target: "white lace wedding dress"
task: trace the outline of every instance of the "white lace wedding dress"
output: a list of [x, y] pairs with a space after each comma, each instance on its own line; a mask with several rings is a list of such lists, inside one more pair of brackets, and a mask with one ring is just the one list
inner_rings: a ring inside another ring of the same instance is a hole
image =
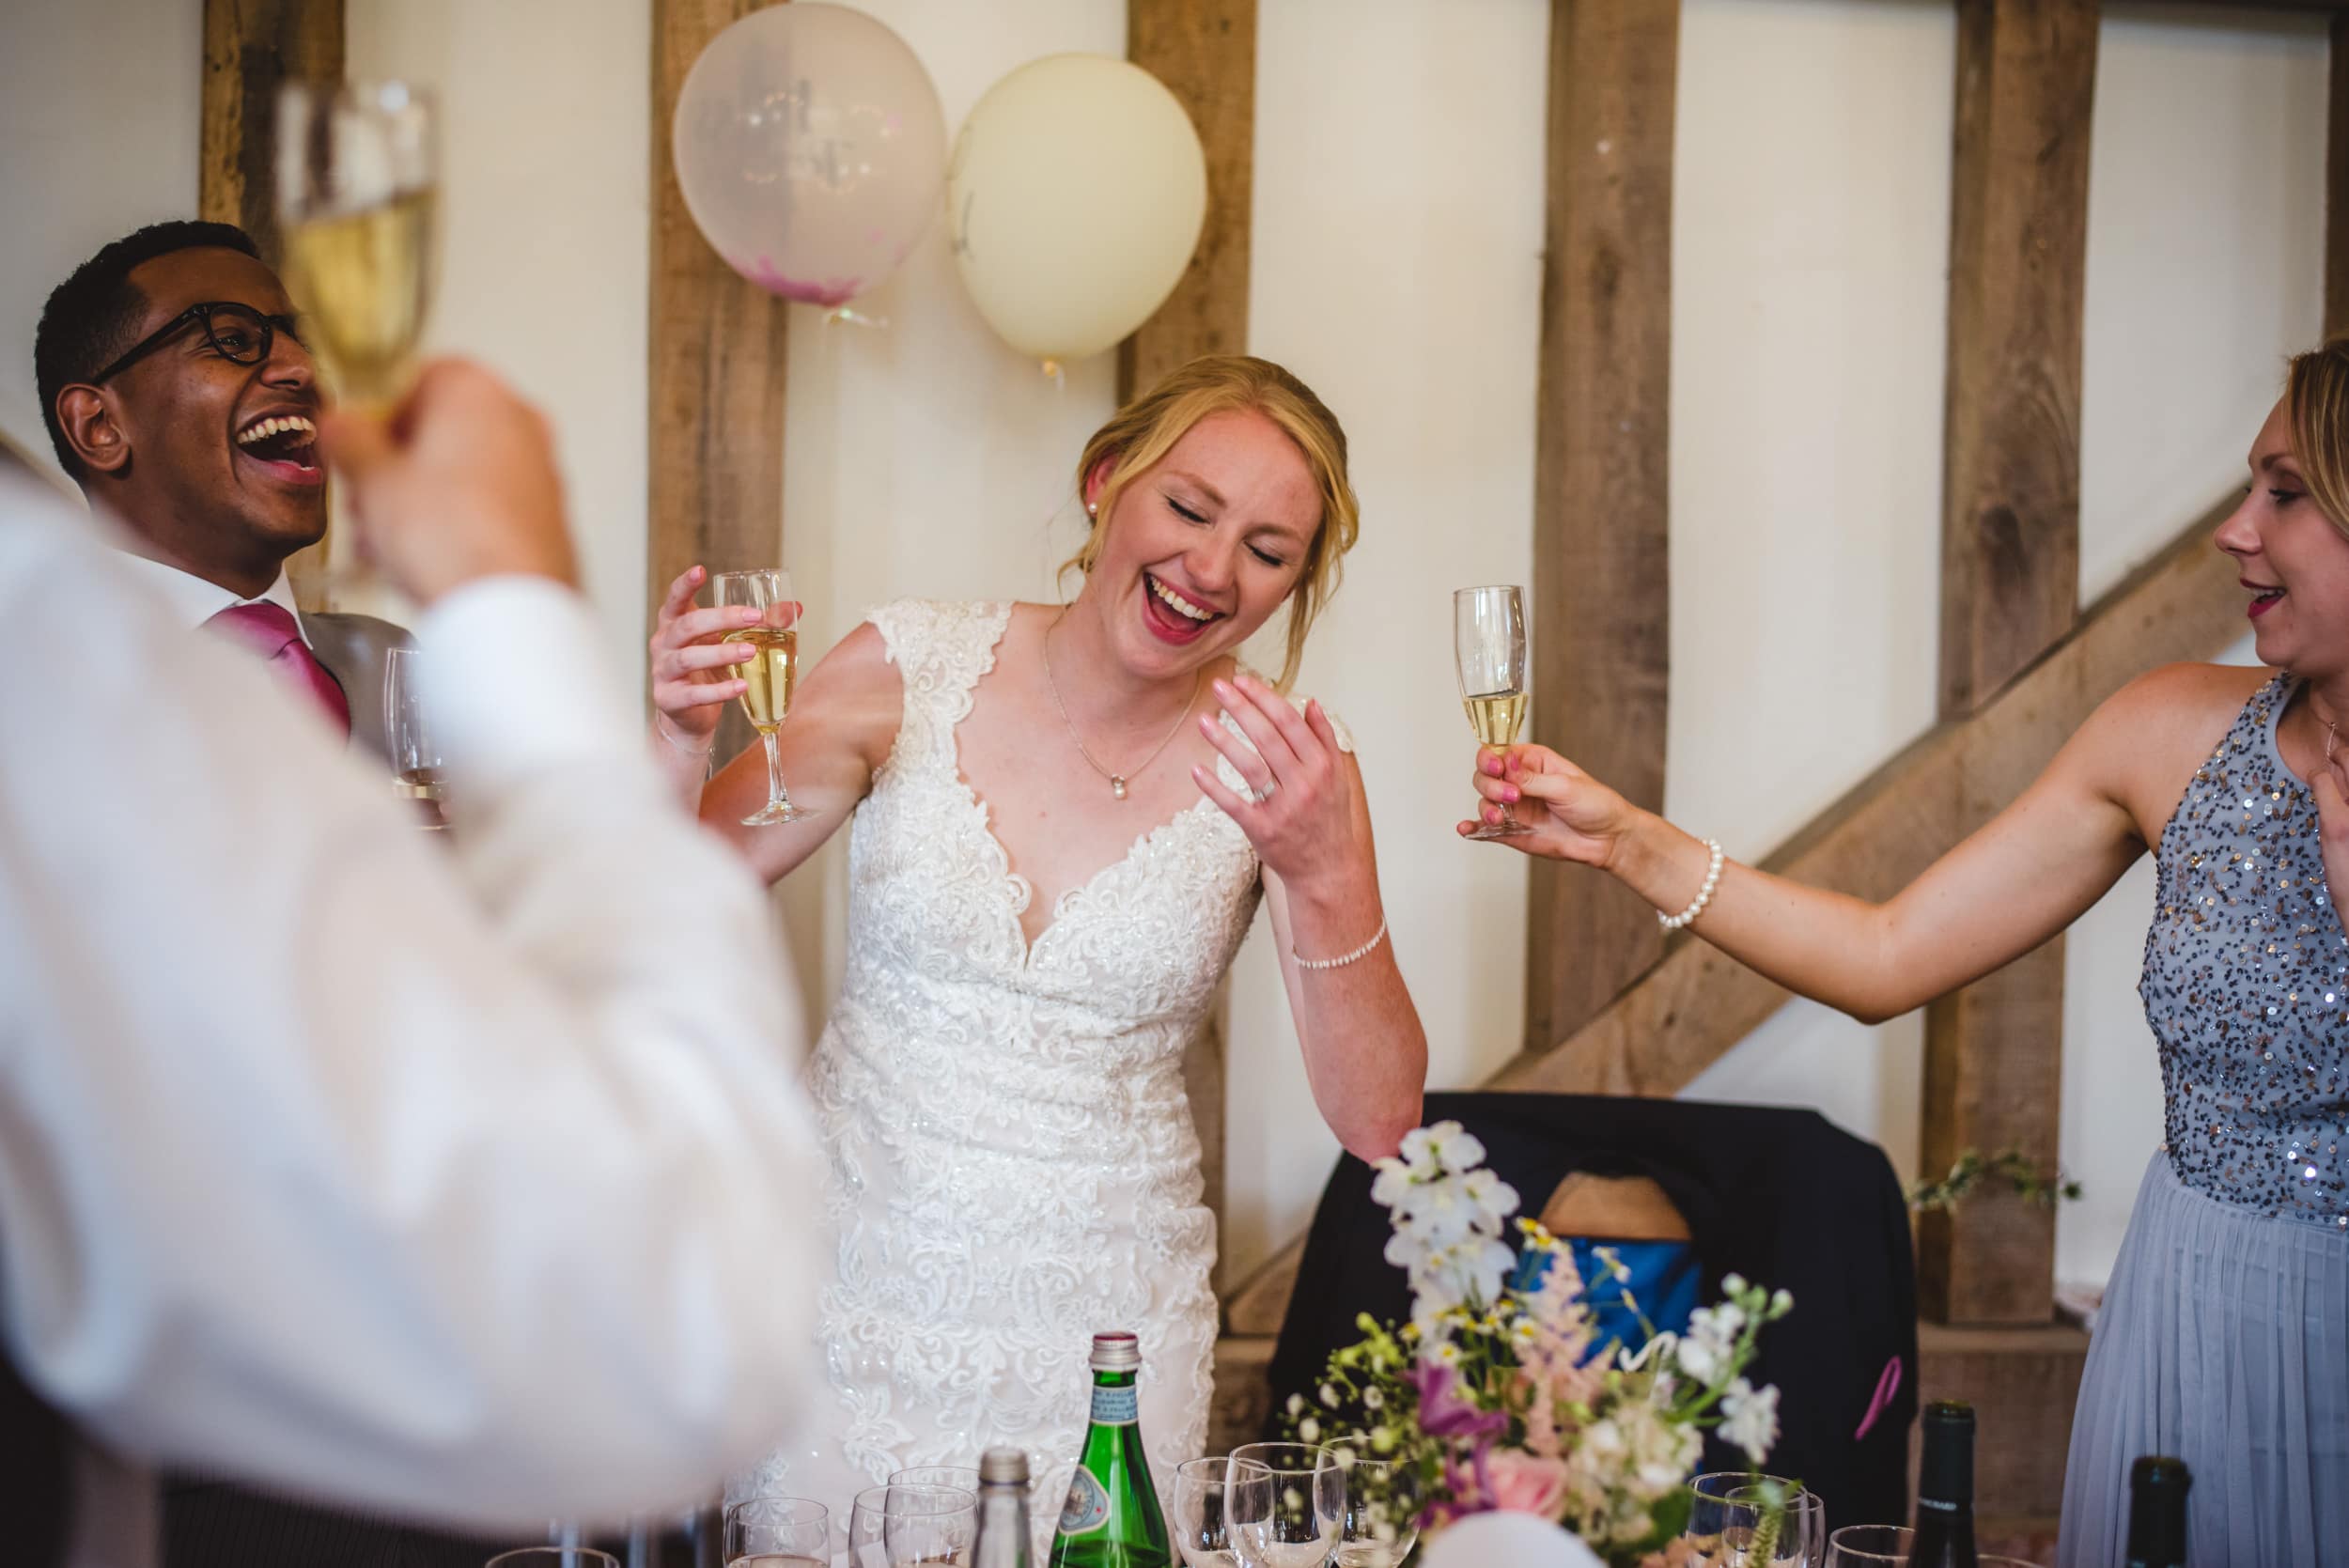
[[810, 1075], [831, 1157], [826, 1209], [837, 1232], [837, 1275], [822, 1295], [821, 1327], [831, 1391], [798, 1442], [736, 1485], [822, 1500], [845, 1525], [852, 1494], [908, 1466], [974, 1466], [984, 1447], [1010, 1443], [1031, 1453], [1039, 1542], [1056, 1519], [1088, 1417], [1090, 1338], [1097, 1330], [1133, 1329], [1142, 1339], [1141, 1423], [1156, 1483], [1169, 1488], [1175, 1465], [1203, 1452], [1218, 1317], [1208, 1276], [1216, 1243], [1183, 1077], [1183, 1055], [1252, 918], [1260, 893], [1258, 861], [1238, 827], [1206, 799], [1138, 836], [1125, 856], [1065, 895], [1032, 947], [1019, 923], [1032, 893], [992, 833], [986, 806], [960, 777], [956, 733], [1012, 613], [1010, 605], [904, 602], [873, 616], [904, 682], [902, 727], [850, 829], [848, 951], [840, 998], [817, 1046]]

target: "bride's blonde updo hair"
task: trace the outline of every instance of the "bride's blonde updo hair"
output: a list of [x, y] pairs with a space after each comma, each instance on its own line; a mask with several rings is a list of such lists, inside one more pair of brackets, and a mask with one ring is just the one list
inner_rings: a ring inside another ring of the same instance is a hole
[[1224, 411], [1255, 411], [1278, 426], [1294, 442], [1314, 475], [1321, 502], [1321, 516], [1291, 596], [1284, 663], [1277, 684], [1284, 692], [1296, 678], [1311, 624], [1338, 586], [1342, 558], [1359, 536], [1359, 505], [1348, 477], [1346, 438], [1336, 417], [1311, 389], [1281, 365], [1253, 356], [1218, 355], [1194, 358], [1123, 408], [1087, 442], [1076, 470], [1080, 496], [1095, 470], [1109, 465], [1089, 535], [1079, 551], [1061, 567], [1089, 574], [1100, 559], [1109, 522], [1124, 488], [1165, 458], [1174, 445], [1205, 416]]
[[2285, 394], [2294, 450], [2303, 473], [2310, 497], [2333, 526], [2349, 536], [2349, 334], [2292, 359], [2289, 367]]

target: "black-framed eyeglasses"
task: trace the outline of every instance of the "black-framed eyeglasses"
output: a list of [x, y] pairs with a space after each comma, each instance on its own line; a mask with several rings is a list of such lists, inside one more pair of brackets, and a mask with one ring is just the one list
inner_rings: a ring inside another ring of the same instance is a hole
[[298, 343], [302, 342], [299, 319], [292, 316], [267, 316], [250, 306], [235, 302], [204, 302], [190, 306], [86, 380], [85, 384], [100, 385], [180, 334], [192, 323], [200, 323], [212, 349], [234, 363], [252, 365], [265, 362], [272, 350], [275, 334], [282, 331]]

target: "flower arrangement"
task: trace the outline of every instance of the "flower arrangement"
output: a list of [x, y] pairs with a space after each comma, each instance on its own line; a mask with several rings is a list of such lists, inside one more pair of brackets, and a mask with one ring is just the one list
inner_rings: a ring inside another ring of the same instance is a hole
[[[1431, 1534], [1468, 1514], [1505, 1509], [1556, 1521], [1613, 1565], [1662, 1564], [1688, 1522], [1692, 1499], [1687, 1484], [1711, 1426], [1760, 1467], [1778, 1436], [1777, 1389], [1753, 1387], [1744, 1375], [1762, 1327], [1792, 1310], [1792, 1296], [1727, 1277], [1723, 1302], [1696, 1311], [1685, 1335], [1655, 1331], [1630, 1296], [1627, 1270], [1611, 1250], [1596, 1249], [1602, 1278], [1585, 1284], [1570, 1249], [1532, 1219], [1517, 1219], [1517, 1250], [1502, 1240], [1519, 1195], [1483, 1166], [1485, 1148], [1453, 1121], [1411, 1132], [1398, 1157], [1378, 1161], [1373, 1197], [1392, 1215], [1387, 1260], [1408, 1271], [1413, 1297], [1411, 1320], [1399, 1327], [1359, 1317], [1365, 1338], [1332, 1354], [1315, 1400], [1293, 1395], [1285, 1414], [1299, 1440], [1314, 1444], [1340, 1437], [1413, 1476], [1423, 1531]], [[1639, 1347], [1600, 1340], [1593, 1296], [1628, 1306], [1647, 1335]]]

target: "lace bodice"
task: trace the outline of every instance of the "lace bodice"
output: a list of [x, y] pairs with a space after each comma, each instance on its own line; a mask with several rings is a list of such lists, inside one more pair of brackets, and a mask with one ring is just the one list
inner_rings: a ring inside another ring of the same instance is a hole
[[899, 602], [872, 617], [904, 682], [903, 717], [894, 748], [850, 829], [848, 961], [839, 1001], [817, 1050], [811, 1078], [832, 1163], [827, 1210], [838, 1232], [838, 1276], [824, 1296], [825, 1348], [839, 1405], [832, 1436], [848, 1469], [877, 1483], [896, 1467], [974, 1463], [984, 1445], [1006, 1441], [1031, 1450], [1040, 1535], [1055, 1516], [1087, 1418], [1090, 1335], [1129, 1327], [1143, 1336], [1143, 1432], [1159, 1485], [1203, 1444], [1217, 1314], [1207, 1278], [1215, 1242], [1183, 1079], [1183, 1058], [1252, 920], [1261, 892], [1258, 862], [1239, 828], [1206, 799], [1139, 834], [1124, 856], [1066, 893], [1032, 946], [1019, 918], [1030, 898], [959, 769], [956, 734], [1012, 613], [1010, 605]]

